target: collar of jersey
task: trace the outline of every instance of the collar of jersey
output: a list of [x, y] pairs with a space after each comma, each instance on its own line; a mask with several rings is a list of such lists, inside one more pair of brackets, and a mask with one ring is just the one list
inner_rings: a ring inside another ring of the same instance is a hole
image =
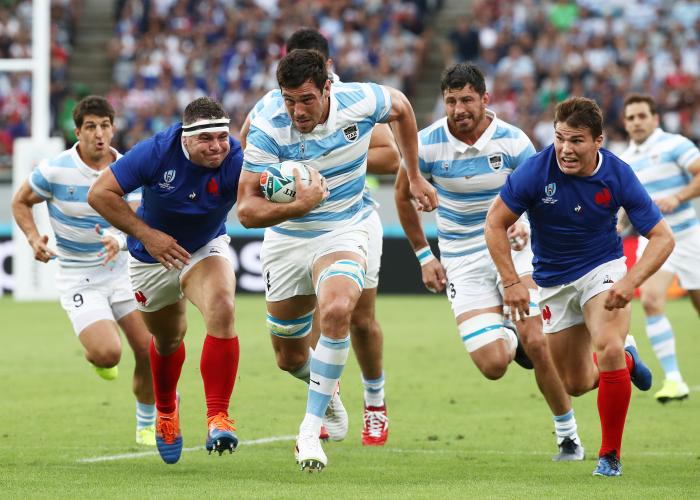
[[482, 151], [493, 136], [497, 127], [496, 123], [497, 119], [496, 113], [487, 108], [484, 112], [493, 119], [487, 128], [473, 145], [468, 145], [451, 134], [447, 121], [447, 118], [444, 118], [443, 126], [449, 141], [454, 148], [460, 153], [464, 153], [471, 148]]
[[[95, 178], [99, 176], [102, 171], [94, 169], [90, 167], [83, 161], [78, 152], [78, 142], [76, 142], [71, 149], [70, 153], [72, 157], [78, 170], [85, 176], [89, 178]], [[110, 146], [110, 150], [116, 159], [119, 159], [121, 155], [117, 150]]]
[[658, 138], [663, 132], [660, 128], [656, 128], [648, 138], [641, 144], [637, 145], [631, 140], [631, 146], [635, 152], [646, 153], [651, 147], [653, 143], [655, 143]]

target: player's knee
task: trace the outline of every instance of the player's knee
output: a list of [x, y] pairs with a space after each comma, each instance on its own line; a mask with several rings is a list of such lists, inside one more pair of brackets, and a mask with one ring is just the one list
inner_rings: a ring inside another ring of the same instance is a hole
[[493, 380], [497, 380], [503, 377], [507, 370], [509, 360], [506, 358], [502, 359], [491, 359], [486, 362], [478, 363], [477, 362], [477, 366], [486, 379]]
[[353, 303], [348, 296], [336, 296], [331, 299], [319, 303], [321, 325], [322, 331], [328, 330], [328, 325], [334, 325], [339, 329], [347, 331], [350, 325], [350, 319], [353, 309]]
[[92, 349], [87, 355], [90, 362], [96, 366], [102, 368], [110, 368], [115, 366], [119, 363], [121, 356], [121, 349], [116, 346], [101, 346]]
[[608, 340], [607, 342], [595, 346], [597, 354], [598, 365], [608, 366], [616, 364], [622, 359], [624, 359], [624, 346], [622, 341], [616, 338]]
[[580, 396], [588, 392], [592, 389], [591, 384], [586, 381], [574, 376], [565, 376], [561, 379], [565, 390], [567, 394], [571, 396], [576, 397]]
[[352, 334], [361, 337], [368, 337], [375, 329], [376, 322], [375, 317], [364, 314], [357, 314], [357, 311], [352, 314], [350, 328]]
[[207, 307], [206, 321], [208, 328], [215, 328], [219, 330], [231, 329], [234, 321], [234, 307], [233, 298], [228, 294], [218, 294], [208, 300]]
[[526, 332], [520, 335], [519, 340], [521, 342], [524, 349], [529, 358], [535, 363], [545, 362], [549, 356], [549, 352], [545, 335], [542, 333], [541, 328]]
[[308, 360], [308, 353], [304, 354], [303, 352], [278, 350], [275, 354], [278, 368], [287, 372], [294, 372], [304, 366]]
[[664, 298], [658, 294], [654, 292], [646, 292], [641, 295], [640, 299], [642, 306], [647, 316], [654, 315], [658, 315], [663, 313]]

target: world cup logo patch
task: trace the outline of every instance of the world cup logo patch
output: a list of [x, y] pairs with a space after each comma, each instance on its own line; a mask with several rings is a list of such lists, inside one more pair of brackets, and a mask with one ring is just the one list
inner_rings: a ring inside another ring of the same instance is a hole
[[556, 183], [550, 183], [545, 186], [545, 192], [546, 196], [551, 197], [556, 193]]

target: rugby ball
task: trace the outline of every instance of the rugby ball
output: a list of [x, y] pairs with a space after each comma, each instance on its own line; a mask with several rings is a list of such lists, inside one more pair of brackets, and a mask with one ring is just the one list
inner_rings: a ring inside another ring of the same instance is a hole
[[299, 172], [302, 182], [310, 184], [310, 174], [307, 165], [303, 163], [291, 160], [287, 160], [277, 165], [270, 166], [260, 175], [260, 189], [267, 200], [277, 203], [290, 203], [296, 198], [296, 190], [294, 172], [296, 168]]

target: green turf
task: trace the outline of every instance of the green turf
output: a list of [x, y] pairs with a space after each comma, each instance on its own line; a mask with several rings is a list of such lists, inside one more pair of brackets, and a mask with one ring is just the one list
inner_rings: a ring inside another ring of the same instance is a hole
[[[85, 464], [81, 459], [146, 451], [134, 444], [134, 407], [129, 374], [134, 362], [126, 351], [116, 382], [100, 380], [85, 361], [65, 315], [57, 303], [16, 303], [7, 297], [0, 300], [0, 497], [93, 498], [165, 497], [349, 498], [374, 497], [433, 498], [595, 498], [699, 498], [700, 494], [700, 393], [694, 392], [686, 403], [661, 406], [650, 395], [659, 386], [661, 375], [650, 393], [633, 392], [623, 448], [624, 476], [610, 479], [591, 477], [600, 436], [594, 393], [575, 400], [576, 417], [589, 458], [583, 463], [551, 463], [555, 449], [551, 416], [529, 373], [514, 365], [502, 381], [488, 382], [476, 372], [458, 338], [447, 302], [441, 297], [380, 297], [377, 310], [385, 332], [385, 366], [391, 426], [387, 446], [370, 450], [360, 445], [362, 391], [356, 361], [350, 361], [343, 377], [343, 398], [351, 417], [349, 437], [343, 442], [325, 445], [330, 464], [321, 475], [301, 474], [294, 463], [291, 440], [251, 445], [245, 441], [294, 434], [305, 410], [306, 391], [302, 384], [276, 368], [264, 322], [264, 304], [261, 297], [238, 297], [236, 326], [241, 339], [241, 363], [232, 406], [242, 444], [235, 455], [209, 456], [202, 450], [184, 452], [179, 464], [167, 466], [156, 455]], [[196, 311], [190, 311], [186, 362], [179, 388], [182, 395], [182, 423], [185, 448], [203, 446], [206, 431], [202, 385], [198, 372], [203, 328]], [[700, 387], [700, 342], [697, 318], [687, 300], [669, 304], [668, 314], [676, 329], [680, 363], [690, 387]], [[635, 303], [634, 330], [642, 354], [657, 375], [661, 373], [644, 334], [639, 306]]]

